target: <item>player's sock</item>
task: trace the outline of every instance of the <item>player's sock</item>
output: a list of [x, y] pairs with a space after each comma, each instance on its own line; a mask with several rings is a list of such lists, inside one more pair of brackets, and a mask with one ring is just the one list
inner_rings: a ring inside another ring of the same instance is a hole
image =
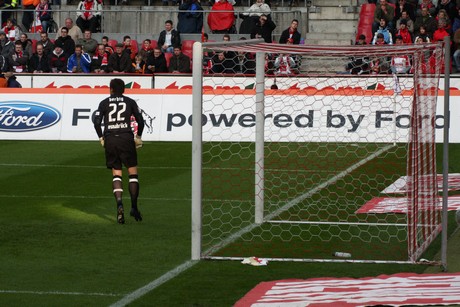
[[129, 175], [129, 191], [131, 198], [131, 207], [137, 209], [137, 201], [139, 193], [139, 188], [138, 175], [136, 174], [131, 174], [133, 175]]
[[112, 185], [113, 189], [113, 193], [115, 197], [117, 203], [117, 207], [123, 206], [122, 199], [123, 188], [122, 187], [122, 178], [123, 177], [115, 175], [117, 176], [113, 176], [113, 180]]

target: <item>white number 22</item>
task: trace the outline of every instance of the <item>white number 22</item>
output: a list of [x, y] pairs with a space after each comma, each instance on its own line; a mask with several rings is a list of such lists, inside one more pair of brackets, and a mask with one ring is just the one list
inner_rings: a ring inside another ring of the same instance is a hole
[[[125, 120], [125, 119], [122, 115], [123, 113], [126, 109], [126, 103], [122, 102], [117, 104], [113, 103], [110, 103], [109, 106], [111, 108], [111, 112], [110, 110], [108, 117], [109, 122], [121, 122]], [[119, 109], [117, 108], [120, 107]]]

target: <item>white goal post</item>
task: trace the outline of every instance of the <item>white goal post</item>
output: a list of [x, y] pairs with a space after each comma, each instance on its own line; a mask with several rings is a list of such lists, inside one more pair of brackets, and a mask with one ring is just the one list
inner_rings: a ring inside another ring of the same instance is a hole
[[[193, 47], [192, 184], [192, 259], [221, 259], [238, 260], [251, 256], [282, 261], [295, 261], [397, 263], [416, 263], [430, 244], [447, 225], [442, 209], [446, 212], [445, 199], [441, 200], [437, 173], [435, 132], [443, 120], [436, 111], [440, 75], [445, 67], [446, 43], [381, 46], [319, 46], [267, 44], [260, 40], [241, 40], [232, 42], [195, 43]], [[252, 74], [243, 73], [242, 66], [252, 70]], [[349, 255], [346, 260], [336, 255]]]

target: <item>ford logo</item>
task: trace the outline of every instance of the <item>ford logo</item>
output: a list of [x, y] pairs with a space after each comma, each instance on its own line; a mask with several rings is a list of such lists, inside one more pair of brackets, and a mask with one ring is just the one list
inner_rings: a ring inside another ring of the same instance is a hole
[[55, 108], [42, 104], [33, 102], [10, 101], [12, 102], [0, 102], [0, 131], [17, 132], [25, 132], [43, 129], [51, 126], [59, 122], [61, 115]]

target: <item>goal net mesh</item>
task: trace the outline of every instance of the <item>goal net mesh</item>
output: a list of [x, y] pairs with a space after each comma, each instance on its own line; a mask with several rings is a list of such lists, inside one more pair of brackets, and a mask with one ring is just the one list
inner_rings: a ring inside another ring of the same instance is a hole
[[194, 61], [203, 62], [203, 70], [193, 74], [202, 86], [200, 98], [194, 98], [194, 104], [201, 104], [201, 136], [193, 141], [201, 143], [200, 258], [235, 259], [254, 256], [276, 260], [309, 261], [345, 261], [365, 261], [415, 262], [440, 231], [441, 214], [436, 167], [435, 129], [437, 124], [436, 105], [440, 73], [443, 68], [443, 44], [339, 47], [325, 46], [295, 46], [240, 41], [233, 44], [209, 43], [194, 49]]

